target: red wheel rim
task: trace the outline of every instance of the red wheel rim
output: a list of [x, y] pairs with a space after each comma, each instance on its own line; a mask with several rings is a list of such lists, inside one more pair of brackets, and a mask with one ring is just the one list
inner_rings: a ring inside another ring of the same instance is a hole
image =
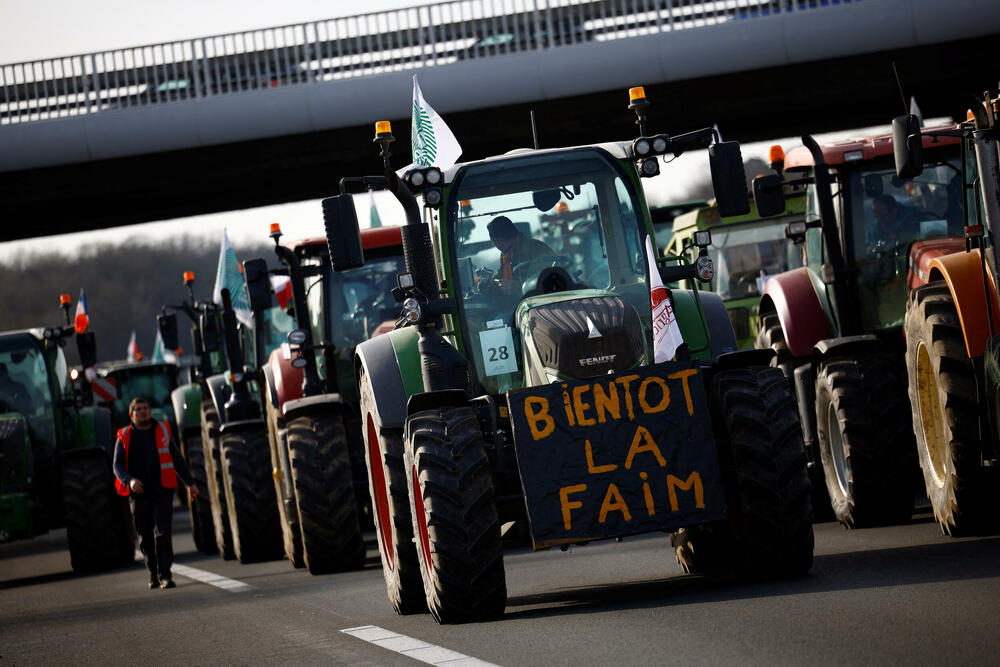
[[412, 466], [412, 482], [414, 506], [417, 519], [418, 534], [420, 545], [424, 558], [425, 568], [429, 574], [433, 574], [431, 560], [431, 554], [427, 522], [424, 507], [416, 466]]
[[383, 466], [383, 461], [376, 428], [370, 412], [367, 416], [367, 443], [369, 459], [369, 473], [371, 478], [381, 551], [385, 559], [386, 564], [391, 572], [394, 568], [394, 552], [392, 546], [392, 525], [388, 502], [387, 486]]

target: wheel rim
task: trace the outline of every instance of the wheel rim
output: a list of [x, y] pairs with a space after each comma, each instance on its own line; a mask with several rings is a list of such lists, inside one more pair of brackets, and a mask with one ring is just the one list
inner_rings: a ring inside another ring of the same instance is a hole
[[944, 487], [948, 466], [948, 446], [944, 427], [946, 418], [941, 405], [936, 373], [925, 345], [922, 341], [917, 345], [916, 366], [916, 383], [919, 415], [923, 437], [917, 440], [924, 448], [929, 470], [938, 489]]
[[367, 418], [367, 443], [369, 459], [369, 472], [372, 485], [375, 507], [378, 520], [377, 522], [381, 551], [385, 558], [386, 564], [391, 572], [394, 568], [394, 553], [392, 547], [392, 529], [391, 518], [388, 503], [387, 486], [382, 463], [382, 459], [377, 432], [372, 415], [368, 413]]
[[848, 498], [848, 478], [846, 454], [839, 420], [835, 406], [832, 401], [828, 408], [827, 417], [827, 434], [830, 446], [830, 456], [837, 483], [844, 497]]
[[413, 498], [418, 531], [418, 537], [420, 544], [421, 551], [424, 557], [425, 568], [428, 574], [432, 574], [431, 554], [428, 529], [416, 465], [412, 466], [412, 478]]

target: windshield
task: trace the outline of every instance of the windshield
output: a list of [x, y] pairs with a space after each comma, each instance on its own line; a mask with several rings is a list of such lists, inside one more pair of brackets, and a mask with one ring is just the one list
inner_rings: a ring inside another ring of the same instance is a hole
[[[44, 442], [54, 443], [53, 399], [49, 382], [49, 375], [43, 352], [30, 334], [0, 337], [0, 412], [19, 412], [26, 418], [33, 433]], [[56, 348], [56, 356], [61, 359], [63, 369], [65, 364], [61, 348]]]
[[802, 266], [801, 247], [792, 243], [785, 237], [785, 222], [780, 224], [770, 224], [751, 227], [712, 228], [712, 245], [707, 249], [717, 271], [710, 286], [725, 300], [737, 299], [759, 296], [767, 279], [779, 273]]
[[171, 392], [177, 385], [176, 380], [177, 370], [176, 366], [165, 364], [152, 365], [116, 370], [108, 374], [116, 383], [118, 390], [118, 398], [111, 404], [112, 418], [117, 427], [129, 424], [128, 405], [134, 397], [145, 397], [150, 404], [151, 409], [158, 415], [164, 415], [168, 418], [172, 418]]
[[273, 350], [277, 349], [280, 345], [286, 341], [287, 335], [294, 328], [294, 320], [287, 312], [279, 307], [273, 307], [263, 312], [266, 327], [263, 333], [264, 355], [265, 360]]
[[859, 269], [858, 278], [863, 323], [868, 327], [879, 328], [901, 324], [905, 313], [906, 277], [909, 267], [909, 245], [916, 241], [947, 236], [962, 236], [965, 222], [962, 171], [958, 155], [953, 160], [925, 162], [923, 172], [913, 179], [899, 179], [891, 164], [882, 169], [857, 170], [846, 173], [846, 186], [849, 192], [850, 218], [853, 222], [851, 233], [851, 247]]
[[373, 336], [380, 325], [393, 326], [400, 315], [401, 309], [390, 291], [397, 285], [397, 276], [406, 271], [402, 254], [374, 259], [366, 258], [365, 266], [340, 273], [330, 272], [332, 287], [329, 291], [329, 310], [335, 345], [352, 348]]
[[[479, 164], [464, 168], [456, 178], [449, 210], [450, 232], [455, 244], [457, 285], [462, 304], [463, 327], [472, 350], [479, 381], [493, 394], [519, 385], [522, 371], [515, 346], [519, 344], [513, 319], [514, 310], [522, 298], [569, 289], [604, 289], [619, 292], [643, 314], [650, 316], [637, 199], [617, 165], [599, 149], [580, 150]], [[645, 291], [645, 302], [637, 296]]]

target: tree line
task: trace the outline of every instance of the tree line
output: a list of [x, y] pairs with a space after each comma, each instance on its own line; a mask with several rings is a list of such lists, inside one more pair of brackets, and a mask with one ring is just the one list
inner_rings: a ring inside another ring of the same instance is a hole
[[[56, 251], [31, 255], [0, 264], [0, 329], [6, 331], [66, 324], [59, 303], [59, 294], [69, 293], [71, 297], [70, 319], [72, 323], [81, 288], [86, 292], [91, 331], [95, 331], [99, 361], [123, 360], [133, 328], [139, 351], [148, 357], [152, 354], [156, 333], [156, 316], [165, 304], [180, 304], [189, 297], [182, 278], [184, 271], [195, 271], [195, 297], [199, 300], [211, 299], [219, 256], [219, 242], [200, 237], [185, 236], [158, 243], [136, 237], [117, 244], [95, 244], [82, 247], [76, 256], [69, 257]], [[270, 266], [278, 265], [272, 245], [263, 244], [252, 247], [234, 246], [239, 261], [255, 257], [264, 257]], [[180, 341], [185, 353], [192, 353], [187, 317], [179, 314]], [[76, 346], [71, 341], [64, 349], [70, 365], [78, 363]]]

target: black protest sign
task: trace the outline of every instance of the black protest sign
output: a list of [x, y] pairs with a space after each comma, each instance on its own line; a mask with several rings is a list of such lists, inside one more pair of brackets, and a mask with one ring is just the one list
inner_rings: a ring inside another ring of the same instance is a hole
[[694, 362], [666, 362], [652, 366], [584, 381], [555, 383], [508, 393], [507, 398], [513, 428], [515, 447], [535, 548], [664, 530], [725, 518], [724, 501], [703, 378]]

